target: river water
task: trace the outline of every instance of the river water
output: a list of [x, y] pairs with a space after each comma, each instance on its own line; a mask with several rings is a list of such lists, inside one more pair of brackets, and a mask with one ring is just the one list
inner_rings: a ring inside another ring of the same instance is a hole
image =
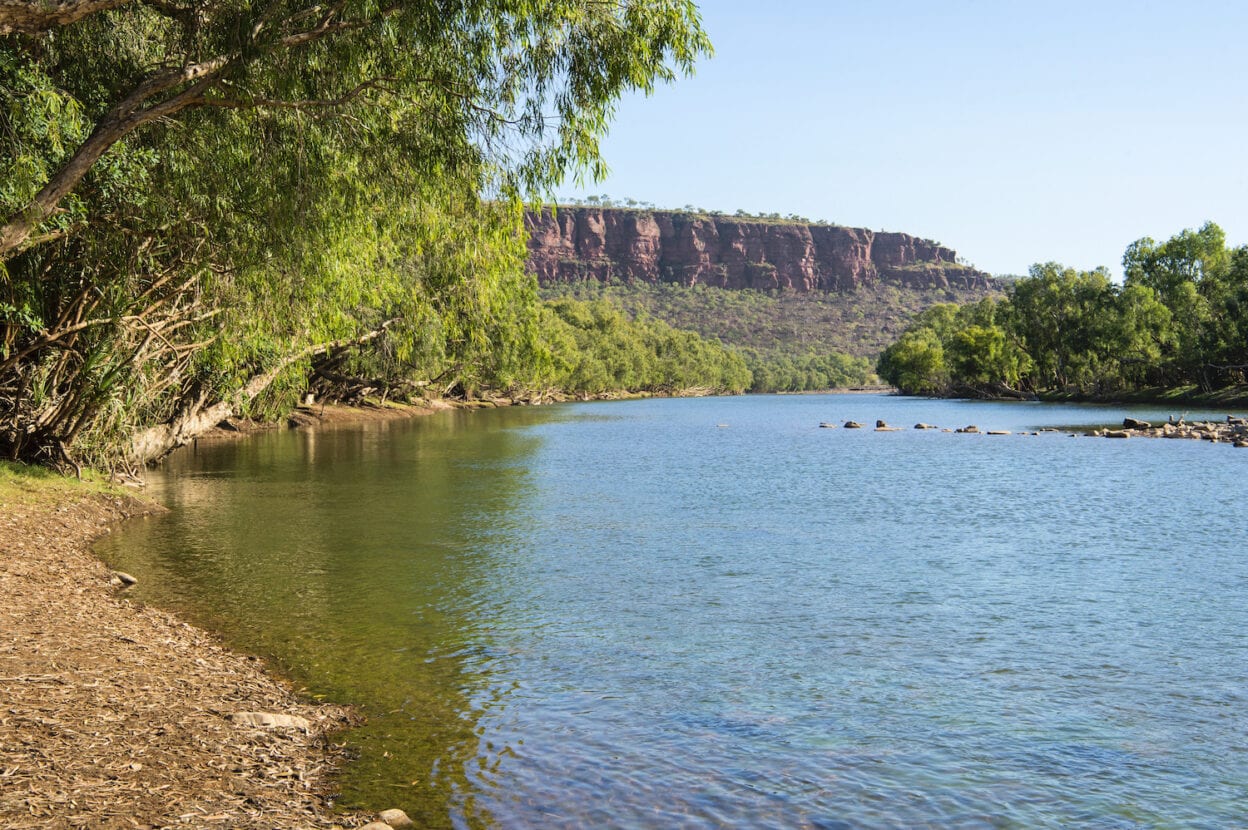
[[[1199, 441], [1110, 440], [1017, 432], [1167, 416], [1153, 409], [937, 401], [860, 394], [632, 401], [463, 413], [313, 432], [280, 432], [179, 454], [153, 477], [152, 490], [172, 511], [133, 522], [99, 549], [109, 563], [140, 576], [140, 597], [175, 609], [273, 661], [313, 694], [358, 705], [371, 720], [347, 738], [360, 753], [343, 778], [342, 805], [403, 808], [423, 827], [963, 827], [1223, 828], [1243, 825], [1248, 815], [1248, 542], [1244, 508], [1248, 451]], [[1013, 430], [1007, 437], [908, 429], [916, 422]], [[907, 428], [897, 432], [819, 428], [851, 418], [872, 426], [878, 418]]]

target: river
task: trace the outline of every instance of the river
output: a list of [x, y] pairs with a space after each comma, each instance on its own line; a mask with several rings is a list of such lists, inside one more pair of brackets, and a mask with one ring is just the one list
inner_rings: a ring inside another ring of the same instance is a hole
[[[1171, 415], [1151, 408], [947, 401], [866, 395], [802, 395], [614, 402], [472, 412], [308, 432], [279, 432], [179, 453], [152, 477], [152, 491], [171, 512], [133, 522], [98, 548], [107, 561], [140, 577], [139, 597], [173, 608], [244, 649], [264, 654], [312, 694], [360, 706], [370, 723], [346, 737], [360, 752], [342, 780], [344, 806], [402, 807], [423, 827], [778, 827], [1225, 828], [1248, 816], [1248, 553], [1244, 511], [1248, 451], [1201, 441], [1071, 438], [1066, 432], [1018, 433]], [[910, 429], [918, 422], [1013, 431], [998, 437]], [[849, 418], [866, 430], [820, 429]], [[875, 433], [877, 417], [906, 429]]]

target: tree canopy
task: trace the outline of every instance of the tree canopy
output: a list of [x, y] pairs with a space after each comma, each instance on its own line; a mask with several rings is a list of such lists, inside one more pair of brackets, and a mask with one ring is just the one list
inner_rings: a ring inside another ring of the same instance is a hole
[[993, 306], [937, 307], [917, 317], [903, 335], [883, 352], [877, 369], [882, 377], [906, 391], [943, 394], [990, 394], [1053, 391], [1104, 396], [1150, 387], [1195, 385], [1204, 391], [1244, 383], [1248, 357], [1248, 248], [1227, 249], [1223, 231], [1211, 222], [1196, 230], [1184, 230], [1162, 244], [1146, 237], [1130, 245], [1124, 256], [1125, 283], [1114, 284], [1105, 270], [1079, 271], [1053, 263], [1038, 264], [1011, 285], [1006, 298]]
[[136, 429], [173, 422], [209, 405], [275, 407], [316, 371], [331, 375], [367, 344], [365, 367], [398, 384], [514, 383], [544, 370], [535, 287], [523, 272], [520, 199], [548, 192], [566, 173], [595, 175], [604, 169], [598, 146], [620, 95], [675, 78], [711, 48], [689, 0], [467, 0], [431, 2], [348, 0], [328, 5], [292, 0], [68, 0], [58, 3], [0, 0], [0, 446], [10, 457], [107, 461]]

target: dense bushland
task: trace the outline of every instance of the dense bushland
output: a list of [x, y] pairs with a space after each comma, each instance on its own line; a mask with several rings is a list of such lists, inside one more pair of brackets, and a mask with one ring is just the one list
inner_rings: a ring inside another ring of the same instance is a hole
[[1223, 231], [1211, 222], [1196, 230], [1186, 230], [1162, 243], [1144, 237], [1128, 247], [1123, 259], [1125, 278], [1121, 286], [1112, 282], [1106, 270], [1078, 271], [1053, 263], [1034, 265], [1029, 275], [1012, 283], [1005, 298], [961, 306], [942, 304], [924, 311], [880, 357], [876, 368], [881, 377], [908, 393], [991, 395], [1059, 393], [1108, 398], [1154, 388], [1192, 387], [1204, 393], [1245, 383], [1248, 366], [1248, 248], [1227, 248]]
[[280, 413], [312, 382], [325, 393], [351, 394], [371, 385], [392, 394], [485, 387], [507, 389], [558, 381], [570, 356], [555, 354], [534, 283], [523, 273], [522, 198], [548, 193], [567, 171], [601, 172], [598, 142], [621, 94], [674, 78], [710, 49], [690, 0], [590, 3], [583, 0], [456, 0], [436, 2], [350, 0], [330, 5], [284, 0], [255, 4], [238, 0], [64, 0], [11, 0], [0, 5], [0, 456], [62, 464], [136, 464], [167, 450], [225, 413]]
[[652, 317], [739, 349], [753, 377], [748, 389], [755, 392], [816, 390], [877, 383], [871, 360], [905, 327], [906, 320], [956, 294], [940, 289], [917, 289], [885, 284], [863, 287], [851, 293], [825, 293], [767, 292], [669, 284], [604, 284], [596, 281], [544, 286], [541, 296], [553, 299], [607, 300], [634, 315]]
[[741, 392], [750, 386], [752, 377], [744, 358], [736, 352], [692, 332], [675, 329], [660, 320], [647, 317], [632, 319], [607, 300], [584, 302], [571, 299], [550, 300], [543, 306], [541, 327], [543, 342], [552, 358], [548, 379], [552, 387], [579, 394], [597, 394], [614, 390], [666, 392]]

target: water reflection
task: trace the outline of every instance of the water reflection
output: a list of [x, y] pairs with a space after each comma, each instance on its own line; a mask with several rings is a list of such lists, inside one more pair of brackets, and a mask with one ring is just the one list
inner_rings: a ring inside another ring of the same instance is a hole
[[493, 594], [486, 585], [498, 575], [498, 537], [513, 525], [507, 516], [531, 489], [524, 462], [541, 440], [510, 427], [557, 417], [550, 411], [519, 411], [484, 425], [458, 412], [407, 422], [314, 432], [276, 433], [236, 443], [201, 444], [172, 458], [153, 479], [154, 495], [172, 509], [167, 515], [146, 519], [106, 542], [100, 553], [116, 566], [141, 573], [140, 598], [176, 606], [237, 644], [270, 656], [314, 693], [362, 707], [370, 722], [349, 737], [360, 754], [344, 784], [344, 806], [400, 805], [423, 827], [447, 827], [456, 813], [471, 826], [490, 824], [490, 816], [465, 785], [467, 770], [477, 767], [477, 719], [508, 691], [493, 678]]
[[[1243, 450], [1197, 442], [1071, 439], [1061, 434], [1019, 435], [1045, 425], [1106, 422], [1125, 413], [1100, 407], [981, 404], [854, 396], [639, 402], [455, 416], [390, 427], [274, 436], [181, 458], [164, 483], [173, 514], [112, 538], [112, 558], [156, 591], [246, 646], [274, 654], [312, 690], [362, 705], [372, 721], [355, 739], [363, 754], [344, 782], [350, 804], [404, 807], [422, 826], [583, 827], [899, 827], [1238, 826], [1248, 785], [1242, 709], [1248, 681], [1248, 560], [1242, 553]], [[1015, 430], [1013, 436], [819, 429], [820, 421], [876, 420]]]

